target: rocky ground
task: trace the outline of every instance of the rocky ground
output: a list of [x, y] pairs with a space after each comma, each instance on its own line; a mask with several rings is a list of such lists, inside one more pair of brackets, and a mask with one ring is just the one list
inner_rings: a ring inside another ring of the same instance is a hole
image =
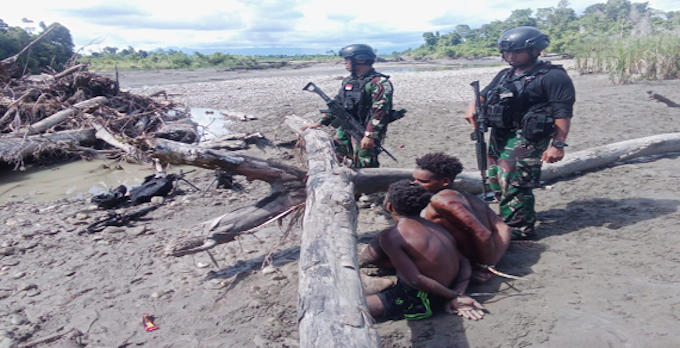
[[[214, 189], [212, 172], [200, 170], [186, 177], [205, 193], [180, 182], [178, 194], [166, 198], [163, 205], [132, 225], [89, 234], [78, 231], [107, 214], [88, 203], [89, 194], [44, 201], [3, 195], [0, 204], [0, 347], [297, 347], [297, 268], [299, 229], [284, 237], [278, 226], [267, 227], [208, 253], [176, 258], [165, 256], [164, 249], [178, 235], [202, 233], [202, 222], [259, 199], [269, 190], [266, 184], [236, 178], [242, 190]], [[491, 295], [479, 297], [491, 313], [480, 322], [470, 322], [442, 313], [420, 322], [384, 322], [376, 324], [385, 347], [668, 347], [680, 345], [676, 332], [680, 319], [679, 237], [677, 233], [680, 178], [676, 153], [651, 160], [632, 161], [546, 183], [536, 191], [540, 240], [513, 244], [498, 266], [501, 271], [527, 278], [526, 282], [495, 279], [488, 284], [471, 287], [470, 292], [525, 292], [524, 296]], [[261, 132], [267, 140], [241, 152], [295, 166], [293, 149], [272, 146], [296, 139], [281, 121], [291, 113], [315, 120], [323, 104], [318, 96], [300, 90], [311, 80], [329, 94], [335, 94], [344, 71], [336, 65], [317, 65], [308, 68], [251, 72], [190, 71], [121, 73], [121, 84], [136, 93], [149, 94], [162, 90], [191, 107], [238, 111], [252, 115], [258, 120], [231, 123], [232, 132]], [[407, 117], [391, 125], [385, 145], [400, 161], [382, 158], [383, 167], [413, 168], [415, 158], [432, 151], [442, 151], [459, 156], [469, 172], [475, 170], [474, 147], [469, 138], [470, 129], [461, 117], [472, 92], [469, 83], [477, 79], [485, 86], [502, 65], [462, 69], [453, 64], [405, 65], [376, 66], [391, 75], [395, 88], [395, 108], [408, 108]], [[652, 90], [678, 102], [680, 81], [640, 82], [625, 86], [613, 86], [604, 75], [580, 75], [570, 69], [577, 91], [577, 103], [567, 153], [625, 140], [680, 131], [680, 110], [648, 100], [646, 91]], [[360, 209], [359, 248], [390, 222], [378, 208]], [[149, 313], [160, 329], [146, 333], [142, 326], [142, 314]]]

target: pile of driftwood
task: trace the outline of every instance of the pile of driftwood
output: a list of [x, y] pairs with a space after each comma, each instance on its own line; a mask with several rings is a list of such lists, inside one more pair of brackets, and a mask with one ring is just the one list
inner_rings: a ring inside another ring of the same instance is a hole
[[0, 87], [0, 160], [20, 166], [26, 158], [57, 153], [61, 151], [76, 152], [86, 155], [101, 151], [124, 155], [139, 161], [143, 155], [136, 144], [141, 144], [147, 137], [158, 137], [188, 143], [196, 142], [199, 137], [196, 123], [192, 121], [186, 107], [164, 99], [156, 99], [121, 91], [116, 80], [89, 72], [86, 64], [79, 64], [59, 73], [15, 78], [4, 76], [5, 83]]

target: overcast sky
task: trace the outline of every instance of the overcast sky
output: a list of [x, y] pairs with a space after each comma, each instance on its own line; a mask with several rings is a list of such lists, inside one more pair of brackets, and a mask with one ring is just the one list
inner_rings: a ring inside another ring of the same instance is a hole
[[[85, 52], [107, 46], [148, 50], [177, 47], [208, 49], [291, 47], [313, 49], [321, 53], [353, 43], [368, 43], [383, 54], [420, 46], [423, 42], [422, 33], [430, 31], [450, 32], [457, 25], [466, 24], [475, 29], [494, 20], [505, 20], [514, 9], [556, 7], [560, 0], [527, 0], [515, 2], [504, 0], [445, 1], [439, 0], [392, 1], [378, 0], [201, 0], [169, 1], [129, 0], [107, 1], [87, 0], [30, 0], [3, 7], [0, 16], [8, 25], [26, 27], [35, 26], [42, 21], [48, 24], [59, 22], [70, 30], [77, 49], [94, 42], [100, 44], [86, 47]], [[649, 0], [649, 7], [663, 11], [680, 11], [680, 0]], [[571, 0], [571, 6], [579, 15], [588, 6], [605, 1]], [[26, 24], [22, 19], [34, 21]]]

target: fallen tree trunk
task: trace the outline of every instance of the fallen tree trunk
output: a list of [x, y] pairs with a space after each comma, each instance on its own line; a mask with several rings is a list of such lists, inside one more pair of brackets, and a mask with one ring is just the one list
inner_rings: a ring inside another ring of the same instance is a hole
[[657, 155], [680, 151], [680, 133], [670, 133], [629, 140], [606, 145], [566, 155], [562, 161], [551, 164], [544, 164], [542, 171], [542, 180], [551, 180], [563, 176], [604, 167], [612, 163], [626, 161], [634, 158]]
[[73, 105], [72, 107], [58, 112], [42, 120], [28, 126], [27, 129], [17, 131], [12, 133], [13, 135], [22, 137], [26, 135], [32, 135], [41, 133], [67, 120], [71, 117], [77, 115], [78, 113], [100, 104], [104, 104], [108, 101], [106, 97], [100, 96], [83, 101]]
[[[155, 139], [159, 145], [156, 150], [158, 157], [164, 161], [177, 164], [188, 164], [210, 169], [232, 170], [251, 179], [262, 180], [273, 184], [271, 193], [256, 204], [238, 209], [213, 220], [220, 223], [207, 230], [217, 229], [221, 231], [209, 237], [201, 236], [168, 247], [168, 254], [179, 256], [200, 252], [231, 241], [243, 231], [252, 229], [271, 218], [287, 211], [303, 202], [305, 198], [303, 179], [305, 173], [299, 169], [283, 166], [252, 157], [234, 155], [230, 152], [206, 149], [195, 146]], [[639, 157], [656, 155], [680, 151], [680, 132], [626, 141], [568, 154], [562, 161], [552, 164], [544, 164], [542, 172], [542, 180], [546, 181], [583, 171], [597, 169], [613, 163]], [[412, 168], [369, 168], [357, 170], [354, 179], [354, 193], [384, 192], [390, 184], [402, 179], [412, 179]], [[475, 194], [482, 193], [481, 177], [478, 171], [468, 171], [458, 175], [455, 184], [456, 188]], [[289, 176], [293, 178], [284, 185], [279, 184], [286, 181], [280, 176]]]
[[[251, 205], [237, 209], [205, 223], [206, 227], [202, 232], [203, 236], [189, 237], [174, 241], [167, 247], [166, 252], [174, 256], [181, 256], [211, 249], [217, 245], [229, 242], [239, 235], [304, 202], [305, 198], [304, 190], [305, 186], [306, 173], [300, 169], [270, 162], [258, 158], [235, 154], [232, 152], [208, 149], [163, 139], [150, 139], [146, 142], [153, 151], [154, 156], [164, 163], [185, 164], [213, 170], [218, 169], [245, 176], [249, 180], [260, 180], [271, 184], [271, 191], [266, 197]], [[217, 231], [210, 236], [206, 238], [204, 232]]]
[[[355, 201], [353, 180], [356, 172], [340, 165], [335, 154], [332, 141], [326, 133], [319, 131], [306, 131], [304, 135], [308, 165], [307, 196], [303, 226], [299, 266], [299, 284], [298, 319], [301, 348], [327, 347], [332, 348], [359, 347], [363, 348], [380, 347], [380, 338], [373, 324], [373, 320], [369, 314], [359, 275], [359, 268], [357, 258], [357, 209]], [[299, 130], [305, 121], [298, 117], [290, 116], [286, 122], [293, 130]]]
[[34, 156], [38, 156], [46, 152], [61, 150], [67, 148], [71, 145], [88, 145], [96, 143], [95, 130], [89, 127], [88, 129], [64, 131], [50, 134], [32, 136], [24, 138], [10, 137], [0, 137], [0, 159], [8, 163], [14, 163], [22, 161], [25, 157]]

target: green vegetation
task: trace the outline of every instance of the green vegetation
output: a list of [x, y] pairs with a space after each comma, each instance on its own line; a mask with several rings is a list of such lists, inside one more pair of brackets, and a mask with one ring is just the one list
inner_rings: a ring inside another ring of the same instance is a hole
[[575, 57], [577, 69], [581, 72], [607, 73], [615, 83], [628, 83], [641, 79], [671, 79], [680, 77], [680, 11], [663, 12], [649, 8], [647, 3], [633, 3], [627, 0], [609, 0], [605, 3], [597, 3], [586, 8], [583, 14], [579, 16], [569, 5], [568, 0], [561, 0], [556, 8], [540, 8], [535, 13], [530, 9], [515, 9], [507, 20], [488, 23], [477, 29], [472, 29], [467, 25], [457, 25], [454, 31], [444, 34], [427, 32], [423, 34], [424, 44], [417, 48], [402, 53], [415, 59], [443, 58], [478, 57], [500, 54], [496, 47], [498, 37], [508, 29], [521, 25], [530, 25], [535, 26], [550, 36], [551, 44], [544, 53], [561, 53]]
[[[52, 27], [56, 27], [18, 59], [17, 64], [25, 68], [26, 71], [36, 74], [46, 69], [57, 70], [61, 70], [64, 66], [74, 55], [74, 46], [70, 32], [67, 28], [58, 23], [54, 23], [47, 27], [42, 21], [39, 25], [43, 32]], [[18, 53], [31, 42], [36, 39], [39, 35], [33, 35], [21, 28], [8, 26], [0, 19], [0, 60], [14, 55]]]
[[[647, 2], [635, 3], [625, 0], [609, 0], [589, 6], [579, 16], [566, 0], [559, 0], [557, 7], [540, 8], [535, 11], [531, 9], [515, 9], [505, 21], [497, 20], [475, 29], [465, 24], [457, 24], [454, 30], [445, 34], [428, 32], [423, 33], [424, 44], [415, 49], [378, 55], [383, 59], [397, 59], [408, 58], [418, 60], [437, 58], [450, 58], [494, 56], [499, 55], [496, 45], [498, 37], [508, 29], [522, 25], [536, 26], [550, 37], [551, 44], [544, 53], [558, 53], [573, 56], [580, 72], [608, 73], [614, 82], [627, 83], [640, 79], [670, 79], [680, 77], [680, 11], [663, 12], [650, 8]], [[32, 49], [19, 63], [34, 73], [47, 68], [58, 69], [72, 57], [79, 62], [89, 62], [94, 69], [109, 70], [116, 68], [123, 70], [136, 69], [192, 69], [208, 67], [218, 67], [234, 69], [250, 69], [279, 67], [292, 62], [327, 61], [341, 61], [333, 50], [317, 55], [297, 55], [241, 56], [217, 52], [209, 55], [199, 53], [187, 54], [181, 51], [161, 49], [149, 52], [131, 47], [120, 50], [114, 47], [108, 47], [88, 55], [73, 55], [73, 44], [68, 29], [60, 26]], [[9, 27], [0, 19], [0, 59], [15, 54], [36, 37], [17, 27]], [[41, 23], [41, 29], [46, 30], [45, 24]]]

